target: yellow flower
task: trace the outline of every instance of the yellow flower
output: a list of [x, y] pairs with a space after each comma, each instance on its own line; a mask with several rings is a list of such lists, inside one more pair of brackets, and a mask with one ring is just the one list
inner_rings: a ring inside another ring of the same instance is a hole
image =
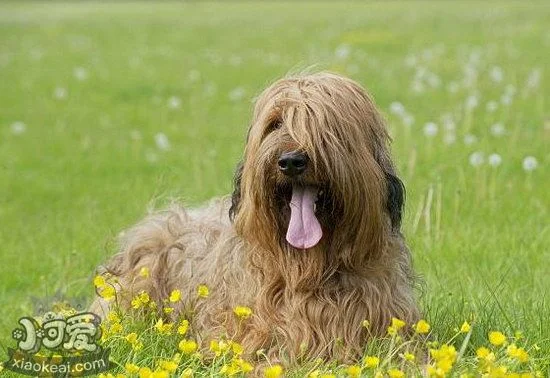
[[171, 332], [173, 325], [172, 323], [167, 323], [165, 324], [162, 319], [159, 319], [156, 323], [154, 327], [160, 334], [171, 334]]
[[139, 294], [139, 299], [143, 304], [147, 304], [150, 300], [150, 297], [148, 293], [144, 291], [141, 291]]
[[151, 378], [152, 374], [152, 372], [150, 368], [147, 367], [143, 367], [139, 369], [139, 378]]
[[242, 372], [246, 374], [247, 373], [251, 372], [254, 368], [253, 365], [246, 361], [241, 358], [237, 358], [239, 359], [235, 359], [234, 361], [239, 367]]
[[365, 328], [369, 329], [370, 327], [370, 322], [367, 320], [363, 320], [362, 325]]
[[336, 378], [336, 375], [331, 373], [325, 373], [321, 375], [320, 378]]
[[172, 373], [177, 370], [178, 365], [176, 362], [168, 360], [162, 360], [164, 361], [160, 361], [159, 365], [162, 369], [168, 371], [166, 372]]
[[470, 331], [471, 327], [469, 323], [465, 321], [462, 325], [460, 329], [460, 332], [463, 333], [468, 333]]
[[161, 370], [157, 370], [151, 374], [151, 378], [167, 378], [169, 377], [169, 373], [167, 371]]
[[209, 288], [205, 285], [199, 285], [197, 289], [197, 293], [198, 297], [203, 298], [207, 298], [209, 295]]
[[264, 369], [264, 377], [267, 378], [278, 378], [282, 376], [283, 372], [283, 368], [279, 365], [274, 365]]
[[174, 308], [172, 307], [165, 307], [164, 306], [163, 311], [165, 314], [169, 314], [173, 312], [174, 310]]
[[214, 339], [210, 341], [210, 343], [209, 347], [210, 351], [214, 352], [217, 357], [227, 352], [231, 346], [230, 344], [222, 340], [218, 341]]
[[428, 333], [430, 329], [430, 325], [424, 320], [420, 320], [416, 323], [415, 328], [416, 333], [420, 334], [424, 334]]
[[387, 373], [390, 378], [402, 378], [406, 375], [401, 370], [395, 369], [389, 369]]
[[346, 372], [349, 377], [356, 378], [361, 376], [361, 367], [357, 365], [352, 365], [346, 368]]
[[104, 285], [106, 286], [98, 287], [98, 295], [107, 301], [109, 301], [115, 298], [116, 294], [115, 288], [109, 285]]
[[408, 361], [412, 362], [415, 361], [415, 355], [414, 355], [410, 353], [407, 352], [403, 354], [403, 358]]
[[131, 344], [135, 344], [137, 341], [137, 334], [134, 332], [130, 333], [124, 338]]
[[320, 376], [320, 371], [317, 369], [309, 373], [308, 378], [319, 378]]
[[126, 363], [125, 365], [125, 369], [127, 373], [132, 374], [138, 373], [140, 369], [138, 365], [131, 363]]
[[112, 323], [120, 322], [121, 320], [119, 316], [116, 312], [110, 311], [107, 316], [108, 321]]
[[488, 336], [489, 338], [490, 343], [496, 346], [498, 346], [502, 345], [506, 342], [506, 338], [505, 335], [498, 331], [491, 331]]
[[179, 350], [185, 354], [191, 354], [195, 352], [197, 350], [198, 346], [196, 342], [192, 340], [187, 340], [185, 339], [181, 341], [180, 342], [178, 346]]
[[179, 290], [174, 290], [170, 293], [169, 300], [171, 302], [177, 302], [181, 300], [181, 291]]
[[177, 329], [177, 333], [181, 335], [185, 335], [187, 333], [189, 326], [189, 321], [185, 319], [181, 321], [180, 324]]
[[148, 278], [150, 274], [149, 272], [149, 268], [145, 267], [142, 267], [139, 272], [139, 276], [147, 278], [147, 276]]
[[527, 362], [529, 358], [528, 354], [525, 350], [524, 348], [520, 347], [519, 348], [514, 344], [510, 344], [512, 345], [509, 345], [506, 352], [510, 357], [514, 358], [520, 362]]
[[96, 288], [101, 288], [105, 286], [106, 284], [105, 278], [103, 276], [99, 275], [94, 278], [93, 283]]
[[476, 354], [478, 358], [486, 360], [494, 360], [494, 355], [488, 348], [484, 347], [481, 347], [476, 350]]
[[[249, 318], [252, 314], [252, 310], [248, 307], [242, 306], [236, 306], [233, 311], [237, 317], [238, 317], [241, 319], [245, 319]], [[277, 366], [279, 365], [274, 365]]]
[[244, 352], [244, 348], [239, 343], [231, 341], [230, 344], [231, 344], [231, 348], [233, 352], [233, 354], [237, 356], [241, 355]]
[[114, 334], [122, 332], [123, 328], [121, 324], [117, 322], [118, 323], [113, 323], [110, 327], [108, 332], [112, 334]]
[[370, 368], [374, 368], [378, 366], [380, 362], [379, 358], [375, 356], [366, 356], [363, 361], [365, 367]]
[[405, 326], [406, 324], [405, 322], [397, 318], [393, 317], [391, 323], [391, 327], [392, 327], [398, 330]]

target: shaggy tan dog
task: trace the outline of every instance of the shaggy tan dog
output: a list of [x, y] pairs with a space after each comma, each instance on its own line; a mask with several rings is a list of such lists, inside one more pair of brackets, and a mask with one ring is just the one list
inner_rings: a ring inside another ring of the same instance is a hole
[[[384, 334], [393, 316], [412, 324], [418, 319], [418, 312], [412, 289], [413, 277], [409, 252], [399, 231], [405, 191], [395, 172], [388, 149], [389, 137], [383, 121], [373, 102], [362, 88], [350, 79], [332, 73], [316, 73], [284, 78], [274, 83], [261, 94], [256, 102], [243, 159], [235, 174], [235, 189], [231, 198], [216, 200], [203, 208], [187, 209], [177, 206], [151, 215], [124, 233], [119, 253], [109, 262], [107, 268], [119, 280], [122, 290], [117, 294], [119, 304], [128, 308], [131, 296], [144, 289], [159, 304], [174, 289], [181, 289], [183, 300], [174, 313], [191, 317], [191, 327], [196, 338], [203, 341], [225, 335], [241, 342], [249, 353], [261, 348], [269, 355], [293, 360], [303, 357], [336, 357], [345, 359], [358, 355], [369, 337]], [[250, 306], [254, 314], [247, 320], [239, 320], [232, 311], [237, 306]], [[197, 287], [203, 283], [210, 288], [211, 294], [207, 299], [197, 299]], [[107, 308], [100, 298], [91, 309], [101, 314]], [[148, 267], [151, 273], [148, 278], [138, 274], [143, 267]], [[361, 325], [364, 319], [370, 322], [369, 330]]]

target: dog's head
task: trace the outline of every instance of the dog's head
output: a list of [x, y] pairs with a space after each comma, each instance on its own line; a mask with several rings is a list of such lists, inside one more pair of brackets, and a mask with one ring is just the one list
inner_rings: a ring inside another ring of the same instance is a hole
[[404, 199], [404, 187], [395, 174], [388, 150], [389, 138], [383, 120], [371, 99], [359, 85], [350, 79], [332, 73], [318, 73], [281, 79], [266, 89], [257, 99], [252, 122], [250, 127], [243, 161], [237, 169], [230, 213], [238, 232], [247, 239], [269, 248], [271, 243], [302, 249], [312, 248], [321, 243], [342, 247], [360, 247], [370, 249], [373, 254], [380, 248], [387, 234], [399, 230]]

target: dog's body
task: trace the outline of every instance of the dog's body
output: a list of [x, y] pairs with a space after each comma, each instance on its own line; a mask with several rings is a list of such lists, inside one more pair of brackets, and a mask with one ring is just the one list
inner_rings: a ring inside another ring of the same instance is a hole
[[[419, 318], [412, 288], [413, 281], [410, 256], [399, 229], [404, 196], [402, 184], [396, 176], [387, 147], [389, 139], [383, 122], [371, 100], [358, 84], [335, 74], [319, 73], [280, 80], [264, 91], [257, 101], [243, 161], [235, 175], [235, 190], [231, 198], [214, 201], [204, 208], [188, 210], [175, 206], [168, 210], [153, 214], [123, 234], [120, 252], [108, 263], [108, 269], [120, 282], [119, 302], [127, 307], [132, 296], [143, 289], [159, 304], [176, 288], [182, 291], [182, 299], [174, 314], [188, 315], [192, 312], [191, 324], [197, 338], [204, 340], [225, 335], [241, 342], [249, 354], [262, 348], [270, 355], [284, 355], [292, 359], [300, 357], [351, 357], [360, 352], [369, 337], [384, 334], [393, 316], [411, 324]], [[242, 321], [233, 314], [235, 306], [247, 306], [253, 309], [252, 318]], [[198, 285], [208, 285], [211, 293], [207, 299], [197, 299]], [[105, 302], [97, 300], [91, 309], [100, 313], [106, 310]], [[151, 271], [149, 277], [138, 274], [145, 266]], [[369, 327], [362, 327], [364, 319], [370, 323]]]

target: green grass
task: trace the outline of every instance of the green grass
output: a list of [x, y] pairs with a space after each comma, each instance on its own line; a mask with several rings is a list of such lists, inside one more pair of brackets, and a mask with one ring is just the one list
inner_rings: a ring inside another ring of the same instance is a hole
[[[149, 205], [160, 206], [173, 196], [192, 204], [230, 192], [233, 169], [240, 157], [251, 112], [251, 99], [268, 83], [286, 73], [312, 66], [347, 74], [367, 87], [386, 116], [394, 139], [393, 153], [408, 192], [404, 231], [413, 252], [415, 267], [425, 282], [419, 296], [427, 320], [432, 324], [434, 337], [447, 341], [464, 320], [475, 320], [470, 343], [475, 346], [486, 344], [487, 331], [497, 329], [509, 334], [522, 330], [529, 345], [537, 344], [541, 350], [532, 352], [537, 366], [547, 374], [550, 364], [550, 290], [549, 179], [548, 171], [550, 126], [548, 69], [550, 61], [549, 5], [543, 2], [424, 2], [331, 3], [239, 2], [217, 3], [99, 3], [17, 2], [0, 4], [0, 356], [16, 344], [9, 336], [19, 317], [34, 313], [38, 304], [57, 295], [83, 305], [92, 298], [91, 278], [95, 267], [114, 251], [113, 242], [118, 232], [141, 218]], [[401, 102], [416, 121], [409, 128], [389, 107], [395, 101]], [[454, 119], [456, 143], [446, 145], [445, 114]], [[172, 148], [164, 152], [155, 145], [155, 134], [165, 133]], [[525, 156], [535, 156], [539, 167], [528, 173], [521, 167]], [[486, 163], [474, 168], [468, 161], [473, 152], [483, 152]], [[438, 125], [438, 134], [431, 139], [423, 134], [424, 125], [430, 121]], [[500, 153], [503, 163], [495, 168], [487, 164], [488, 154]], [[489, 130], [497, 121], [505, 125], [505, 135], [496, 137]], [[510, 85], [516, 90], [508, 106], [500, 101]], [[468, 63], [477, 78], [465, 86], [465, 69]], [[464, 107], [469, 95], [477, 96], [478, 106], [469, 111]], [[419, 69], [424, 88], [418, 93], [412, 87]], [[173, 95], [182, 101], [179, 109], [168, 106]], [[537, 68], [541, 77], [528, 86], [528, 79]], [[18, 120], [26, 125], [24, 133], [14, 133]], [[471, 134], [478, 140], [469, 146], [462, 141]], [[53, 93], [62, 87], [67, 95], [60, 100]], [[490, 113], [487, 102], [496, 100], [498, 108]], [[497, 65], [503, 72], [502, 82], [493, 81], [498, 75]], [[87, 77], [81, 81], [75, 76], [83, 69]]]

